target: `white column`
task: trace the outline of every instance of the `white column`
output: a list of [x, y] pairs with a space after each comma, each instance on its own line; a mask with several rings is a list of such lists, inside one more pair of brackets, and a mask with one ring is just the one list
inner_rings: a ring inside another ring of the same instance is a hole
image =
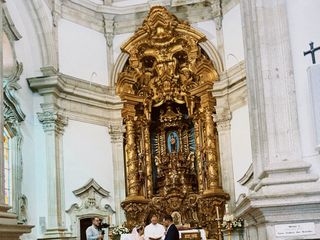
[[247, 80], [251, 133], [255, 180], [266, 174], [266, 171], [270, 171], [285, 167], [300, 168], [307, 165], [301, 162], [302, 158], [299, 133], [294, 79], [288, 28], [286, 13], [286, 0], [281, 0], [277, 1], [273, 0], [241, 0], [244, 36], [246, 52]]
[[124, 151], [123, 146], [123, 138], [124, 130], [122, 124], [115, 125], [109, 125], [109, 133], [111, 137], [112, 149], [113, 166], [114, 178], [114, 196], [113, 196], [115, 204], [115, 224], [119, 225], [124, 223], [125, 219], [125, 215], [123, 210], [121, 207], [121, 202], [125, 200], [126, 195], [125, 194], [125, 176], [124, 172], [125, 172], [124, 158], [123, 151]]
[[45, 235], [42, 239], [69, 239], [70, 235], [65, 226], [65, 217], [64, 194], [64, 183], [63, 160], [63, 135], [64, 129], [67, 124], [67, 118], [61, 114], [53, 110], [44, 110], [44, 112], [38, 114], [38, 120], [42, 123], [45, 134], [47, 175], [48, 210], [47, 227]]
[[316, 144], [315, 149], [320, 152], [320, 66], [318, 63], [317, 65], [313, 65], [308, 68], [307, 70], [308, 74], [309, 88], [311, 99], [311, 103], [313, 111], [314, 123], [315, 134], [316, 140]]
[[219, 137], [220, 159], [223, 190], [229, 194], [230, 198], [229, 204], [230, 208], [229, 208], [232, 213], [235, 206], [235, 201], [236, 201], [235, 197], [234, 174], [232, 158], [231, 129], [231, 111], [226, 111], [219, 113], [218, 110], [215, 119], [217, 125], [217, 129]]
[[[250, 193], [239, 204], [236, 209], [236, 214], [242, 216], [248, 224], [248, 239], [272, 240], [276, 239], [275, 225], [282, 224], [294, 224], [309, 221], [317, 230], [320, 226], [320, 185], [317, 181], [319, 177], [309, 173], [310, 165], [302, 160], [301, 145], [299, 130], [295, 86], [286, 8], [287, 0], [240, 0], [241, 8], [246, 59], [248, 95], [254, 178]], [[312, 237], [320, 238], [320, 232]], [[256, 232], [258, 237], [253, 236]]]

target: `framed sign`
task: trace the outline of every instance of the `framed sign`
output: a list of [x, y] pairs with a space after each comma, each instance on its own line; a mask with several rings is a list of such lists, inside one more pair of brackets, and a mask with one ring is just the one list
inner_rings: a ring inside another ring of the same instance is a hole
[[181, 233], [181, 239], [192, 240], [201, 240], [201, 236], [199, 232], [184, 232], [186, 233]]

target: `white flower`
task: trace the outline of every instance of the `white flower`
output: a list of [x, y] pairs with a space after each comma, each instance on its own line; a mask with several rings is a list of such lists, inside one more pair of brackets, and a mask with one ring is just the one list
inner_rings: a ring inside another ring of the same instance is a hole
[[126, 227], [122, 226], [117, 226], [113, 228], [112, 231], [112, 235], [118, 235], [125, 234], [129, 233], [129, 231]]

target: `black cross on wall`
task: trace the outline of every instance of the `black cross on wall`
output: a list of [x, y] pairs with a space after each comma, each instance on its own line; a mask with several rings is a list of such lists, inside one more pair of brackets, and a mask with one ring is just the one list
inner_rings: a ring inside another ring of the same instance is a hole
[[314, 47], [314, 43], [312, 42], [309, 43], [310, 47], [310, 50], [308, 51], [303, 52], [304, 56], [309, 55], [307, 54], [311, 54], [312, 59], [312, 63], [314, 64], [316, 63], [315, 54], [316, 51], [320, 50], [320, 46], [315, 48]]

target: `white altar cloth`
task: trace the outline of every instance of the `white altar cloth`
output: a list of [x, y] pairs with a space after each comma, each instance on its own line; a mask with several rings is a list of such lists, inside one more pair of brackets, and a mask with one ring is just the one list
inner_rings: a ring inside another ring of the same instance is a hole
[[[204, 230], [205, 229], [194, 229], [190, 230], [180, 230], [179, 232], [179, 236], [181, 239], [181, 233], [192, 233], [199, 232], [201, 237], [201, 240], [206, 240], [206, 234]], [[129, 234], [121, 234], [121, 236], [120, 240], [133, 240], [132, 234], [131, 233]]]

